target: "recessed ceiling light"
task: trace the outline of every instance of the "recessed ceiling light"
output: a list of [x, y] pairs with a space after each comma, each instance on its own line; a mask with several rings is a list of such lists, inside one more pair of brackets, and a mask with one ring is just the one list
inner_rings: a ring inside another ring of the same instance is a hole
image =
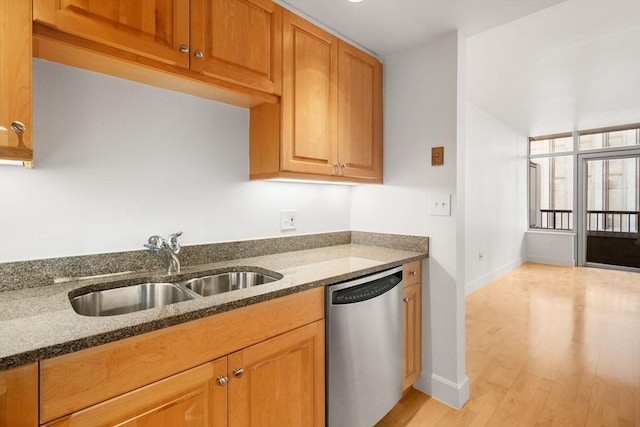
[[349, 2], [356, 3], [363, 1], [361, 0], [348, 0]]

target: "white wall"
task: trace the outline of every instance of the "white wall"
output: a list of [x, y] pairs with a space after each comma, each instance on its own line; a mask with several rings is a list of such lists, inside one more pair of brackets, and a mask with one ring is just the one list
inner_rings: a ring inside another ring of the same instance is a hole
[[526, 230], [527, 208], [527, 137], [518, 133], [472, 103], [466, 102], [466, 109], [466, 234], [465, 248], [466, 252], [466, 293], [472, 292], [522, 263], [524, 259], [524, 234]]
[[575, 233], [547, 231], [527, 231], [525, 236], [526, 254], [526, 258], [528, 262], [564, 266], [576, 266], [576, 255], [575, 253], [576, 237]]
[[[423, 302], [423, 375], [416, 385], [425, 392], [453, 406], [459, 407], [467, 400], [468, 385], [464, 367], [464, 279], [457, 277], [464, 262], [458, 260], [457, 228], [460, 212], [457, 188], [458, 161], [457, 156], [459, 107], [458, 96], [458, 62], [459, 43], [465, 42], [455, 33], [430, 44], [385, 58], [384, 129], [385, 186], [360, 186], [352, 189], [351, 225], [354, 230], [423, 235], [430, 237], [430, 253], [423, 276], [424, 291]], [[452, 195], [452, 216], [429, 216], [429, 196], [434, 193], [448, 193]], [[444, 146], [444, 166], [431, 167], [431, 147]]]
[[140, 249], [148, 236], [182, 230], [184, 245], [278, 236], [280, 209], [297, 209], [298, 234], [350, 230], [350, 187], [296, 183], [248, 182], [248, 110], [39, 60], [34, 60], [34, 135], [35, 169], [29, 171], [19, 167], [0, 167], [0, 262]]

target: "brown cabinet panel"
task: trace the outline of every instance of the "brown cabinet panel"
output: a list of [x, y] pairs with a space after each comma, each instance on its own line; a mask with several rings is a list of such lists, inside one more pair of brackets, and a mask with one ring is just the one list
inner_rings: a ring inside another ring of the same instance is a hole
[[38, 374], [37, 363], [31, 364], [4, 371], [0, 371], [0, 427], [36, 427], [38, 424]]
[[339, 131], [338, 140], [338, 162], [346, 165], [343, 172], [344, 176], [366, 178], [382, 178], [382, 65], [377, 59], [344, 42], [340, 41], [339, 46], [339, 66], [338, 127]]
[[403, 330], [403, 351], [404, 355], [403, 368], [403, 389], [410, 387], [419, 377], [421, 370], [422, 341], [421, 336], [422, 332], [421, 317], [421, 284], [417, 284], [404, 287]]
[[335, 105], [337, 98], [337, 38], [292, 13], [285, 11], [283, 19], [283, 42], [284, 48], [282, 102], [282, 142], [281, 165], [284, 171], [326, 175], [334, 175], [337, 144], [337, 112]]
[[126, 427], [226, 427], [227, 387], [219, 383], [217, 378], [226, 376], [226, 357], [186, 371], [80, 411], [46, 425], [48, 427], [104, 427], [116, 425]]
[[[31, 0], [0, 0], [0, 153], [0, 159], [18, 160], [29, 162], [33, 161], [32, 138], [32, 60]], [[19, 127], [21, 122], [25, 129], [23, 133], [17, 133], [12, 128], [12, 124]]]
[[[305, 426], [325, 427], [324, 404], [324, 321], [321, 320], [230, 355], [228, 359], [229, 373], [229, 425], [262, 427]], [[243, 369], [243, 374], [236, 375], [237, 369]]]
[[280, 94], [281, 88], [282, 48], [282, 8], [269, 0], [218, 0], [212, 1], [192, 0], [191, 18], [191, 42], [193, 54], [191, 65], [192, 70], [216, 77], [231, 80], [269, 93]]
[[382, 64], [375, 58], [348, 44], [292, 13], [283, 11], [283, 86], [280, 106], [252, 107], [250, 129], [250, 179], [281, 178], [328, 180], [346, 182], [382, 183]]
[[181, 52], [181, 45], [189, 47], [189, 0], [122, 1], [106, 0], [34, 0], [34, 20], [64, 32], [166, 63], [185, 67], [189, 67], [189, 56], [187, 52]]
[[403, 267], [403, 282], [405, 287], [421, 283], [422, 261], [418, 260], [410, 263], [405, 264]]

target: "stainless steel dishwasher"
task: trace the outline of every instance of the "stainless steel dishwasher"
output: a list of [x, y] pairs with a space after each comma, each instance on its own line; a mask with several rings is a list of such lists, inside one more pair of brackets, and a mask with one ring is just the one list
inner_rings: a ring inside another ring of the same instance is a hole
[[402, 266], [393, 269], [338, 284], [327, 286], [325, 290], [326, 318], [326, 385], [327, 427], [371, 427], [383, 417], [402, 397]]

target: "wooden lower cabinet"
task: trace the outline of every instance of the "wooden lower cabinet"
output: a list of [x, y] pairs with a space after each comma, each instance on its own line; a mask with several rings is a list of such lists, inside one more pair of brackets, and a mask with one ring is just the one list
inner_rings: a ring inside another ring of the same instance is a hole
[[38, 370], [37, 363], [23, 366], [4, 371], [0, 371], [0, 427], [34, 427], [38, 425]]
[[422, 320], [421, 265], [419, 260], [417, 262], [405, 265], [404, 269], [403, 312], [403, 353], [404, 357], [403, 364], [403, 390], [408, 388], [417, 380], [421, 373], [422, 343]]
[[218, 378], [226, 376], [226, 357], [217, 360], [186, 371], [77, 412], [58, 420], [48, 423], [45, 427], [105, 427], [109, 426], [136, 427], [159, 427], [163, 426], [182, 427], [226, 427], [227, 395], [227, 387], [220, 384]]
[[325, 371], [324, 354], [324, 319], [240, 351], [229, 356], [229, 426], [276, 427], [299, 427], [308, 426], [325, 427], [324, 382]]
[[259, 343], [229, 355], [79, 411], [44, 425], [48, 427], [105, 427], [109, 426], [136, 427], [217, 427], [234, 426], [279, 427], [324, 426], [324, 321], [320, 320]]

